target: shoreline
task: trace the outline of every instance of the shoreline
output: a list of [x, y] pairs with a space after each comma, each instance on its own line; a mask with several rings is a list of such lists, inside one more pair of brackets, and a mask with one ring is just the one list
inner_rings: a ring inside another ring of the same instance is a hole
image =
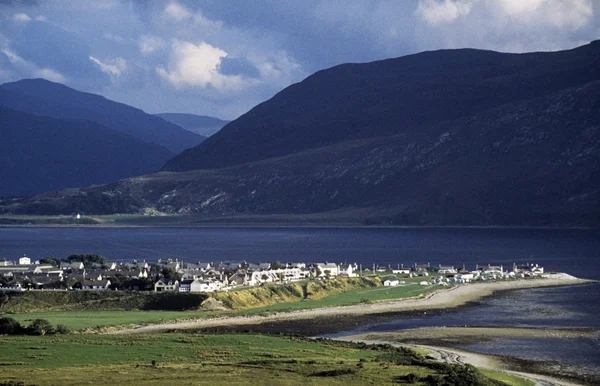
[[[188, 330], [227, 327], [243, 328], [260, 325], [265, 323], [298, 322], [322, 319], [332, 319], [338, 317], [360, 316], [368, 323], [368, 317], [393, 313], [437, 311], [441, 311], [466, 305], [477, 301], [500, 291], [520, 290], [525, 289], [577, 285], [596, 283], [598, 281], [575, 278], [565, 274], [561, 274], [556, 277], [488, 283], [464, 284], [432, 292], [423, 297], [410, 299], [386, 301], [370, 304], [362, 304], [309, 309], [295, 311], [274, 313], [267, 315], [239, 316], [222, 317], [181, 322], [163, 323], [119, 330], [108, 333], [121, 334], [135, 334], [165, 332], [176, 330]], [[285, 332], [290, 332], [289, 328], [283, 328]], [[302, 323], [307, 327], [307, 323]]]
[[360, 335], [331, 339], [335, 340], [374, 345], [379, 344], [389, 344], [393, 346], [400, 347], [415, 348], [427, 350], [430, 356], [439, 361], [452, 364], [469, 364], [479, 368], [492, 370], [502, 372], [529, 380], [533, 382], [537, 385], [548, 386], [552, 385], [563, 386], [581, 386], [581, 384], [552, 375], [539, 374], [514, 370], [504, 361], [496, 356], [477, 353], [459, 349], [427, 345], [404, 343], [399, 343], [394, 341], [370, 339], [362, 339]]

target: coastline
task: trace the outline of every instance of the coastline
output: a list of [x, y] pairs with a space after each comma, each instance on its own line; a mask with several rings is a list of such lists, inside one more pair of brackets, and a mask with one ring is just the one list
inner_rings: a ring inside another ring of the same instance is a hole
[[554, 277], [535, 279], [485, 283], [464, 284], [446, 289], [441, 289], [422, 297], [410, 299], [386, 301], [370, 304], [362, 304], [311, 309], [275, 313], [264, 315], [222, 317], [181, 322], [164, 323], [118, 330], [108, 333], [123, 334], [131, 334], [154, 333], [178, 330], [188, 330], [236, 326], [240, 328], [266, 323], [295, 322], [353, 316], [365, 316], [406, 312], [426, 312], [432, 310], [442, 310], [459, 307], [491, 295], [499, 291], [505, 291], [548, 287], [578, 285], [596, 283], [594, 280], [580, 279], [564, 274], [558, 274]]
[[452, 364], [469, 364], [479, 368], [493, 370], [520, 377], [532, 381], [536, 385], [548, 386], [552, 385], [561, 386], [580, 386], [581, 384], [568, 380], [549, 375], [526, 372], [513, 370], [503, 361], [497, 357], [490, 355], [481, 354], [453, 348], [440, 347], [429, 345], [399, 343], [392, 341], [366, 338], [360, 335], [336, 338], [334, 340], [346, 341], [358, 343], [373, 344], [389, 344], [393, 346], [400, 347], [415, 348], [427, 350], [429, 356], [439, 361]]

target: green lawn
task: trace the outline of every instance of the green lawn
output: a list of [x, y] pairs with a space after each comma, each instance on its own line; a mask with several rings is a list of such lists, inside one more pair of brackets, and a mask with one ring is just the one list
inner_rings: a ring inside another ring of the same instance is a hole
[[479, 369], [481, 373], [490, 378], [504, 383], [511, 386], [533, 386], [536, 384], [529, 380], [497, 371], [486, 369]]
[[[55, 384], [65, 385], [102, 384], [217, 384], [330, 385], [392, 384], [397, 379], [411, 373], [423, 377], [445, 371], [410, 360], [415, 355], [397, 351], [373, 350], [339, 342], [318, 342], [303, 339], [271, 336], [226, 334], [220, 335], [174, 334], [113, 336], [101, 335], [75, 335], [36, 337], [0, 337], [0, 384], [11, 382], [42, 385]], [[338, 369], [338, 374], [326, 372]], [[395, 364], [400, 362], [413, 364]]]
[[23, 325], [27, 325], [29, 321], [38, 318], [46, 319], [54, 325], [58, 324], [62, 324], [73, 330], [82, 330], [88, 328], [102, 327], [116, 325], [147, 324], [190, 318], [203, 318], [217, 315], [217, 312], [195, 311], [141, 311], [134, 310], [130, 311], [70, 311], [40, 312], [13, 314], [5, 315], [18, 321]]
[[248, 309], [240, 312], [250, 314], [259, 312], [296, 310], [325, 307], [340, 306], [375, 302], [398, 299], [404, 299], [421, 295], [440, 289], [440, 286], [422, 286], [412, 283], [403, 286], [363, 288], [356, 290], [330, 296], [320, 299], [309, 299], [296, 302], [286, 303], [281, 303], [263, 307]]

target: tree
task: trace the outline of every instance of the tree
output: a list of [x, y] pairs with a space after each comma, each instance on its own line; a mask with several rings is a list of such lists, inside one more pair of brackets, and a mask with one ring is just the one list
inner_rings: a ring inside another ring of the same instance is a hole
[[316, 277], [317, 277], [321, 276], [322, 272], [320, 268], [317, 265], [315, 271]]
[[331, 270], [328, 269], [324, 271], [325, 276], [328, 278], [329, 278], [331, 274]]
[[166, 267], [162, 269], [161, 273], [163, 277], [167, 280], [176, 280], [181, 281], [181, 274], [180, 274], [173, 268], [168, 268]]
[[34, 335], [39, 335], [43, 336], [48, 334], [52, 334], [54, 332], [52, 324], [48, 320], [44, 319], [34, 319], [27, 328], [28, 333]]
[[277, 260], [271, 263], [271, 269], [276, 270], [283, 268], [282, 267], [282, 263], [278, 260]]
[[40, 264], [50, 264], [56, 267], [57, 267], [61, 264], [60, 263], [59, 259], [49, 256], [48, 256], [39, 260]]
[[84, 266], [89, 268], [94, 263], [104, 265], [107, 259], [102, 256], [95, 254], [75, 254], [70, 256], [63, 260], [69, 263], [78, 262], [83, 262]]
[[268, 279], [268, 275], [266, 274], [262, 274], [261, 278], [264, 282], [265, 281]]
[[61, 286], [67, 289], [72, 289], [74, 285], [78, 282], [77, 279], [76, 279], [72, 277], [65, 277], [61, 283]]
[[4, 317], [0, 318], [0, 335], [13, 335], [22, 333], [22, 326], [15, 319], [8, 317]]

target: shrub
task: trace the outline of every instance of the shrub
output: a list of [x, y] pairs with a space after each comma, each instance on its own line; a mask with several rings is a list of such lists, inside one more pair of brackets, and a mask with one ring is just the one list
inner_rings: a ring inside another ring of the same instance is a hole
[[71, 331], [68, 327], [62, 324], [58, 324], [55, 329], [55, 333], [60, 334], [69, 334]]
[[34, 319], [27, 328], [27, 332], [32, 335], [40, 335], [42, 336], [55, 333], [52, 324], [48, 320], [44, 319]]
[[22, 326], [15, 319], [8, 317], [3, 317], [1, 318], [0, 319], [0, 335], [12, 335], [21, 334], [23, 331]]

